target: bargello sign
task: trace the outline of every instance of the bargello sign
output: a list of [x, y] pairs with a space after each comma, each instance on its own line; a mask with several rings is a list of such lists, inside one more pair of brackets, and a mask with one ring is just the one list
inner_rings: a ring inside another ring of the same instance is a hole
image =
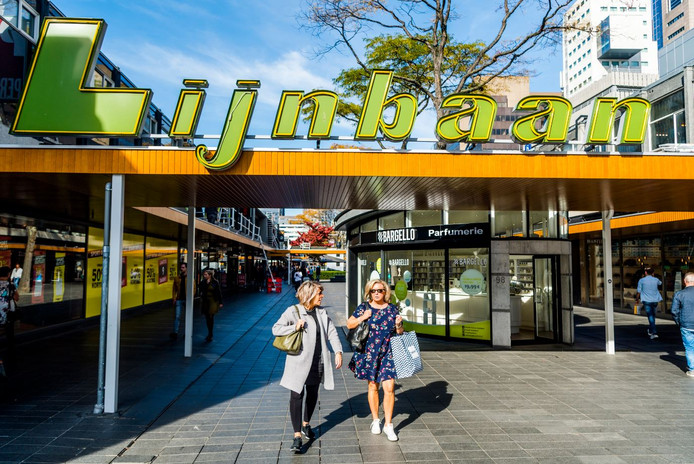
[[[43, 24], [35, 55], [11, 131], [17, 135], [64, 135], [114, 137], [136, 137], [140, 135], [152, 96], [151, 89], [127, 88], [89, 88], [107, 24], [99, 19], [46, 18]], [[406, 93], [391, 95], [392, 70], [373, 70], [354, 137], [356, 141], [376, 140], [381, 134], [386, 140], [401, 141], [410, 137], [417, 113], [417, 97]], [[641, 144], [644, 140], [650, 106], [649, 102], [640, 98], [596, 98], [585, 141], [589, 144]], [[512, 137], [518, 144], [537, 143], [566, 143], [573, 108], [568, 100], [558, 96], [537, 94], [520, 99], [515, 109], [519, 116], [511, 128]], [[196, 146], [196, 158], [209, 170], [222, 170], [231, 167], [240, 158], [261, 83], [256, 80], [237, 80], [237, 89], [233, 92], [217, 149], [213, 151], [202, 145]], [[479, 94], [454, 94], [446, 97], [441, 105], [447, 113], [436, 122], [435, 133], [444, 142], [485, 142], [490, 140], [498, 106], [491, 97]], [[311, 115], [307, 138], [315, 140], [329, 139], [337, 110], [338, 94], [325, 90], [304, 91], [286, 90], [281, 95], [271, 134], [272, 139], [291, 139], [295, 137], [302, 107], [311, 104]], [[193, 138], [204, 104], [208, 82], [203, 79], [184, 79], [169, 134], [173, 138]], [[615, 121], [619, 118], [620, 124], [617, 137], [613, 137]], [[384, 113], [387, 108], [394, 109], [391, 117]]]

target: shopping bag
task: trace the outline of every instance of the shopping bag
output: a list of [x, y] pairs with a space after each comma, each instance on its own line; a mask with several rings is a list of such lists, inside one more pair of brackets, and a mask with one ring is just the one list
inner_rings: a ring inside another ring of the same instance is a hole
[[395, 335], [391, 337], [390, 347], [394, 362], [397, 378], [400, 379], [410, 377], [421, 371], [423, 369], [417, 337], [415, 332], [405, 332], [401, 335]]

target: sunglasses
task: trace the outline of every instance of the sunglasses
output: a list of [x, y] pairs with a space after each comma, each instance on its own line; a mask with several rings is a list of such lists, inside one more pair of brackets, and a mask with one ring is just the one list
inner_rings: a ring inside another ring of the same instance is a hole
[[385, 293], [385, 289], [372, 289], [371, 288], [370, 293]]

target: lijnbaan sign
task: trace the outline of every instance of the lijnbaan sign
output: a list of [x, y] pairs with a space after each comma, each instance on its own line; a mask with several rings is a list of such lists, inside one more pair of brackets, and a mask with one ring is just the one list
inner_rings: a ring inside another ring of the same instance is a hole
[[[89, 88], [88, 84], [93, 73], [106, 27], [104, 20], [49, 18], [44, 21], [35, 56], [12, 129], [16, 135], [33, 135], [136, 136], [140, 134], [152, 94], [150, 89], [118, 88]], [[405, 93], [388, 96], [394, 72], [388, 70], [376, 70], [372, 73], [354, 138], [358, 141], [376, 140], [379, 132], [388, 140], [399, 141], [407, 138], [412, 131], [417, 111], [417, 99], [413, 95]], [[643, 142], [650, 104], [642, 98], [596, 98], [585, 143], [594, 144], [637, 144]], [[572, 106], [568, 100], [554, 95], [531, 95], [520, 100], [515, 109], [523, 114], [512, 124], [512, 137], [519, 143], [566, 143]], [[258, 95], [259, 81], [239, 80], [233, 93], [217, 150], [211, 153], [204, 144], [196, 146], [196, 158], [209, 169], [220, 170], [231, 167], [239, 159]], [[452, 94], [441, 103], [449, 112], [436, 122], [436, 135], [446, 142], [484, 142], [490, 139], [497, 108], [496, 102], [488, 96], [473, 94]], [[292, 139], [295, 135], [302, 105], [309, 103], [313, 106], [308, 139], [326, 139], [330, 137], [339, 97], [332, 91], [318, 90], [307, 93], [300, 91], [282, 91], [271, 136], [276, 139]], [[186, 79], [178, 101], [169, 135], [173, 138], [189, 138], [194, 135], [205, 98], [206, 81], [202, 79]], [[622, 114], [617, 140], [612, 139], [613, 126], [618, 113]], [[393, 118], [383, 116], [386, 106], [395, 109]]]

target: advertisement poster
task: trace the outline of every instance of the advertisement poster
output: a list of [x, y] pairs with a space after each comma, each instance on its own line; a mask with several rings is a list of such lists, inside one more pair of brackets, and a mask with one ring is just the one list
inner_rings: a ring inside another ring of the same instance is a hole
[[121, 286], [122, 288], [127, 286], [128, 280], [128, 278], [127, 257], [123, 255], [122, 259], [121, 280]]
[[11, 251], [9, 250], [0, 250], [0, 267], [4, 266], [11, 267], [12, 269], [11, 260]]
[[166, 283], [168, 280], [168, 260], [165, 258], [159, 260], [158, 265], [159, 272], [158, 275], [158, 281], [160, 285]]
[[167, 300], [171, 300], [173, 288], [173, 281], [176, 276], [178, 271], [177, 260], [177, 242], [155, 238], [148, 237], [146, 242], [145, 257], [145, 304]]
[[34, 262], [32, 268], [32, 274], [33, 278], [32, 283], [32, 299], [31, 297], [32, 304], [44, 303], [43, 285], [45, 280], [46, 260], [45, 252], [37, 251], [34, 256]]
[[53, 302], [59, 302], [63, 301], [64, 292], [65, 286], [64, 277], [65, 279], [65, 253], [56, 253], [55, 258], [56, 262], [53, 274]]
[[[123, 252], [121, 286], [121, 309], [131, 308], [143, 304], [144, 283], [142, 277], [144, 270], [144, 237], [132, 234], [123, 234]], [[89, 228], [87, 263], [87, 271], [86, 275], [87, 285], [86, 317], [92, 317], [100, 314], [103, 265], [103, 230], [99, 228]]]

